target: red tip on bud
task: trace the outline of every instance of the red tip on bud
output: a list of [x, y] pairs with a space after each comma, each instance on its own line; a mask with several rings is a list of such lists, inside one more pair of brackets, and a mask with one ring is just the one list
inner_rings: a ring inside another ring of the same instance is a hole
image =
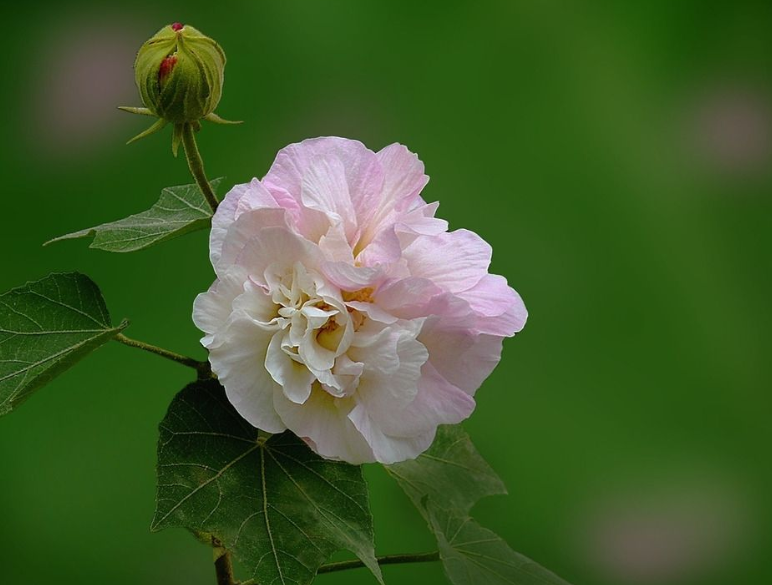
[[170, 55], [164, 59], [161, 63], [158, 76], [159, 78], [159, 83], [163, 83], [165, 79], [169, 76], [177, 62], [177, 58], [176, 55]]
[[171, 27], [173, 30], [178, 32], [184, 28], [184, 26], [183, 24], [179, 22], [176, 22], [172, 24]]

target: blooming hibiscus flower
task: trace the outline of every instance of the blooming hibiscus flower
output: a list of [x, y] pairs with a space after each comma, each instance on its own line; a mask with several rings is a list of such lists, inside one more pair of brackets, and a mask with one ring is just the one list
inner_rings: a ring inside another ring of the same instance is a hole
[[487, 273], [492, 253], [490, 246], [472, 231], [447, 231], [447, 223], [435, 217], [437, 203], [427, 204], [419, 195], [428, 180], [420, 159], [397, 143], [374, 153], [358, 141], [321, 137], [288, 146], [280, 152], [265, 178], [232, 188], [214, 215], [210, 241], [210, 256], [217, 278], [210, 290], [198, 296], [194, 308], [194, 322], [206, 334], [201, 343], [209, 350], [210, 362], [235, 409], [254, 426], [274, 434], [290, 428], [323, 457], [357, 463], [377, 461], [387, 464], [414, 458], [430, 446], [439, 424], [456, 424], [469, 416], [475, 407], [474, 394], [499, 361], [504, 337], [512, 336], [523, 328], [528, 314], [520, 298], [503, 277]]

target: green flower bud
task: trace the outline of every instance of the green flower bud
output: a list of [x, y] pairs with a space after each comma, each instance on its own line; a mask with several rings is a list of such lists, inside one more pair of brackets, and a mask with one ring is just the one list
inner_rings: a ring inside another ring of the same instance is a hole
[[163, 28], [153, 37], [143, 44], [138, 53], [135, 64], [136, 83], [144, 104], [155, 116], [174, 124], [195, 123], [213, 113], [221, 98], [226, 60], [226, 55], [217, 43], [191, 26], [176, 23]]

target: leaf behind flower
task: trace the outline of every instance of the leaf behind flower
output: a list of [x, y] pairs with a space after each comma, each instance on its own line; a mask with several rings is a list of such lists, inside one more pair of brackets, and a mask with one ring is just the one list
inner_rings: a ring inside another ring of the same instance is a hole
[[392, 465], [386, 467], [387, 472], [394, 477], [419, 510], [422, 510], [422, 500], [427, 496], [437, 505], [464, 513], [468, 513], [476, 502], [487, 496], [507, 494], [507, 490], [501, 479], [476, 450], [467, 434], [460, 425], [452, 426], [440, 426], [431, 448], [414, 460]]
[[479, 525], [475, 520], [457, 511], [450, 511], [434, 506], [428, 498], [424, 501], [423, 507], [431, 527], [437, 538], [441, 558], [447, 576], [454, 585], [569, 585], [566, 581], [524, 556], [512, 550], [504, 540], [491, 531]]
[[485, 496], [506, 494], [506, 489], [502, 481], [474, 447], [468, 435], [460, 425], [440, 427], [431, 448], [413, 461], [408, 461], [386, 467], [387, 472], [396, 480], [426, 520], [437, 541], [441, 560], [447, 577], [453, 585], [569, 585], [565, 581], [524, 556], [512, 550], [502, 538], [480, 525], [468, 515], [473, 506]]
[[[103, 224], [61, 236], [48, 241], [45, 245], [64, 240], [91, 237], [95, 238], [89, 247], [106, 251], [123, 253], [141, 250], [191, 232], [209, 227], [213, 213], [197, 184], [163, 188], [159, 201], [148, 210], [120, 220]], [[212, 180], [212, 188], [216, 191], [224, 179]]]
[[69, 368], [84, 357], [116, 336], [129, 323], [125, 321], [117, 327], [113, 327], [103, 298], [96, 284], [87, 277], [78, 273], [51, 274], [51, 275], [0, 295], [0, 416], [9, 413], [25, 401], [32, 393]]
[[311, 451], [300, 439], [288, 432], [263, 440], [258, 431], [241, 418], [229, 403], [221, 386], [215, 380], [191, 384], [175, 397], [161, 426], [158, 453], [157, 510], [151, 526], [154, 531], [174, 526], [212, 535], [250, 570], [249, 577], [258, 583], [307, 584], [312, 582], [319, 567], [337, 550], [346, 549], [354, 552], [382, 583], [381, 573], [374, 554], [374, 534], [367, 487], [360, 467], [323, 459]]

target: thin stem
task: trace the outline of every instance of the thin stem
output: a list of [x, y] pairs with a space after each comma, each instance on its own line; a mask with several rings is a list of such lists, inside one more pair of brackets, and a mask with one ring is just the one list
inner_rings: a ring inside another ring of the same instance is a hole
[[[429, 562], [434, 562], [440, 559], [439, 552], [435, 551], [430, 553], [408, 554], [401, 554], [378, 557], [376, 562], [380, 565], [403, 564]], [[352, 560], [325, 564], [318, 570], [317, 574], [321, 574], [335, 572], [364, 567], [364, 563], [359, 560]]]
[[215, 561], [215, 568], [218, 585], [236, 585], [230, 552], [224, 551]]
[[114, 337], [114, 340], [125, 345], [143, 350], [147, 352], [155, 354], [167, 359], [194, 369], [198, 371], [200, 375], [202, 375], [209, 372], [209, 364], [206, 362], [202, 362], [150, 344], [129, 338], [122, 334], [119, 334]]
[[184, 123], [182, 130], [182, 135], [183, 145], [190, 171], [213, 212], [217, 209], [219, 203], [215, 194], [206, 176], [204, 169], [204, 164], [198, 149], [194, 133], [193, 125], [189, 123]]

